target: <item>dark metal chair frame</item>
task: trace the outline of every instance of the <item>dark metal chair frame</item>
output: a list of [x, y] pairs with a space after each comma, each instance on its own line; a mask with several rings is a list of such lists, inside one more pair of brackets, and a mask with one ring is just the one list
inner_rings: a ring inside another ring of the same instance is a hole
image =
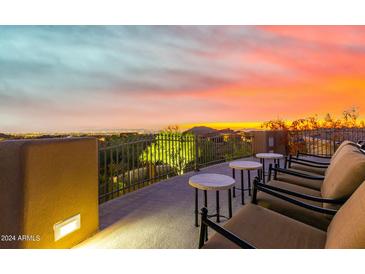
[[[255, 177], [253, 184], [252, 204], [257, 204], [257, 192], [258, 190], [301, 207], [318, 212], [334, 216], [338, 210], [319, 207], [298, 200], [285, 195], [288, 195], [310, 201], [335, 204], [341, 204], [345, 203], [347, 199], [328, 199], [291, 191], [266, 184], [260, 183], [260, 177]], [[199, 248], [203, 248], [204, 242], [208, 240], [208, 227], [214, 230], [228, 240], [245, 249], [252, 249], [257, 247], [241, 239], [233, 233], [219, 225], [218, 225], [209, 219], [208, 211], [206, 207], [201, 209], [201, 225], [199, 241]], [[310, 175], [290, 170], [279, 168], [277, 164], [273, 168], [271, 163], [269, 170], [269, 180], [273, 170], [275, 173], [280, 172], [304, 178], [319, 180], [323, 180], [323, 176]], [[359, 141], [357, 145], [360, 151], [365, 154], [365, 141]], [[314, 155], [302, 153], [302, 155], [313, 156], [321, 158], [330, 158], [332, 157]], [[312, 165], [312, 163], [307, 163], [307, 165]], [[285, 167], [287, 167], [287, 163], [285, 163]], [[287, 162], [287, 157], [284, 161]]]
[[[331, 156], [319, 155], [307, 153], [297, 151], [296, 157], [305, 156], [309, 156], [321, 159], [329, 159], [333, 158]], [[319, 163], [321, 163], [320, 161]]]
[[[261, 183], [258, 177], [255, 177], [253, 184], [254, 188], [253, 189], [252, 203], [257, 205], [257, 192], [258, 190], [301, 207], [318, 212], [325, 214], [332, 215], [332, 216], [336, 214], [337, 210], [319, 207], [298, 200], [291, 197], [287, 196], [288, 195], [308, 200], [326, 203], [338, 204], [342, 204], [347, 200], [343, 199], [328, 199], [295, 192], [280, 188]], [[208, 237], [208, 226], [227, 239], [238, 245], [239, 247], [244, 248], [255, 248], [254, 246], [241, 239], [237, 236], [223, 227], [216, 224], [208, 218], [208, 211], [205, 207], [201, 211], [201, 226], [199, 242], [199, 249], [203, 246], [205, 241], [207, 241]]]
[[[288, 159], [289, 167], [290, 167], [292, 162], [293, 163], [297, 163], [303, 165], [314, 167], [322, 168], [326, 168], [328, 167], [330, 163], [328, 162], [323, 162], [312, 160], [304, 159], [300, 157], [303, 156], [308, 156], [321, 159], [326, 159], [330, 160], [333, 156], [316, 155], [316, 154], [305, 153], [297, 151], [296, 157], [293, 158], [293, 156], [289, 154], [289, 161]], [[360, 149], [360, 151], [365, 149], [365, 141], [361, 140], [362, 141], [359, 141], [355, 144], [350, 144]]]
[[342, 204], [348, 199], [331, 199], [319, 197], [292, 191], [285, 189], [273, 186], [267, 184], [263, 184], [256, 180], [254, 182], [254, 186], [252, 199], [252, 203], [257, 204], [257, 192], [258, 190], [266, 193], [296, 205], [318, 212], [326, 214], [332, 215], [336, 214], [337, 210], [329, 209], [312, 205], [295, 199], [285, 195], [289, 195], [310, 201], [313, 201], [323, 203], [338, 204]]
[[269, 172], [268, 177], [270, 182], [273, 173], [275, 181], [277, 178], [277, 174], [278, 172], [294, 176], [298, 177], [303, 178], [314, 180], [324, 180], [324, 176], [320, 175], [314, 175], [316, 174], [311, 175], [297, 171], [285, 169], [281, 168], [277, 166], [273, 167], [271, 163], [269, 166]]
[[329, 165], [329, 163], [317, 162], [312, 160], [302, 159], [303, 158], [294, 157], [291, 155], [290, 154], [287, 160], [287, 166], [285, 167], [291, 168], [291, 164], [294, 163], [295, 163], [306, 166], [318, 168], [327, 169]]
[[240, 247], [240, 248], [247, 249], [254, 249], [255, 247], [249, 243], [241, 239], [233, 233], [219, 225], [215, 223], [208, 218], [208, 211], [205, 207], [201, 209], [201, 224], [199, 242], [199, 248], [202, 248], [204, 244], [208, 239], [208, 227], [209, 227], [217, 232], [230, 241], [234, 243]]
[[[305, 194], [291, 191], [284, 189], [264, 184], [269, 189], [289, 195], [317, 202], [325, 203], [340, 204], [340, 205], [346, 202], [347, 198], [339, 199], [333, 199], [323, 198], [315, 196]], [[282, 169], [283, 168], [274, 167], [270, 164], [269, 171], [269, 179], [271, 179], [271, 175], [274, 170], [274, 178], [275, 180], [277, 176], [277, 172], [288, 174], [302, 178], [304, 178], [314, 180], [323, 180], [324, 176], [317, 175], [319, 176], [305, 174], [298, 172], [290, 170]], [[257, 190], [256, 193], [254, 192], [252, 197], [253, 201], [256, 201]], [[259, 188], [263, 188], [260, 185]], [[258, 182], [256, 185], [261, 183]]]
[[[292, 161], [298, 161], [311, 164], [318, 165], [320, 167], [321, 167], [325, 168], [329, 166], [331, 164], [328, 162], [320, 162], [313, 160], [306, 159], [302, 158], [300, 158], [300, 155], [304, 155], [298, 152], [296, 157], [291, 156], [293, 155], [288, 156], [290, 157]], [[315, 156], [310, 156], [313, 157]]]

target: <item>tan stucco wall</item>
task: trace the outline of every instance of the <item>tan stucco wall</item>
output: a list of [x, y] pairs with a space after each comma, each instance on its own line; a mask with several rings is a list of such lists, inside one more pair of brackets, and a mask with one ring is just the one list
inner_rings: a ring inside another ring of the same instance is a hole
[[[98, 231], [98, 179], [97, 140], [93, 138], [65, 138], [61, 139], [26, 140], [16, 141], [6, 141], [0, 143], [0, 235], [21, 235], [34, 236], [34, 240], [39, 235], [40, 241], [35, 240], [19, 241], [21, 240], [0, 241], [0, 248], [69, 248], [91, 236]], [[54, 240], [54, 224], [77, 214], [81, 214], [81, 228], [56, 242]]]
[[[286, 137], [286, 132], [280, 130], [276, 131], [267, 130], [263, 130], [261, 131], [252, 131], [251, 133], [253, 137], [253, 152], [254, 154], [259, 153], [273, 152], [278, 153], [285, 155], [287, 154], [286, 147], [286, 141], [287, 135]], [[270, 136], [271, 137], [272, 137], [274, 142], [274, 146], [270, 146], [269, 141]]]

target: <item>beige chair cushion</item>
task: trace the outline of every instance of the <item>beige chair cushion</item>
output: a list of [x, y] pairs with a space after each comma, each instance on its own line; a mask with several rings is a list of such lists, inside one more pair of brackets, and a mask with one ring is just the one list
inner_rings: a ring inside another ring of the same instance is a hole
[[[284, 216], [275, 212], [259, 206], [251, 204], [247, 204], [240, 209], [224, 227], [228, 230], [257, 248], [273, 248], [277, 249], [282, 248], [287, 249], [302, 248], [323, 248], [326, 240], [326, 233], [320, 230]], [[217, 233], [204, 245], [203, 248], [216, 249], [239, 248], [238, 246]]]
[[[314, 180], [291, 175], [290, 174], [278, 173], [277, 178], [276, 180], [286, 182], [305, 187], [310, 188], [315, 190], [320, 191], [323, 180]], [[309, 175], [314, 175], [313, 173], [305, 172], [301, 172]], [[319, 175], [315, 175], [316, 177], [317, 176]]]
[[349, 199], [340, 209], [336, 215], [334, 216], [333, 220], [328, 228], [327, 234], [327, 238], [325, 248], [365, 248], [365, 185], [363, 182], [361, 185]]
[[[342, 152], [348, 149], [352, 150], [346, 153], [341, 153], [336, 159], [333, 164], [331, 163], [332, 168], [327, 172], [326, 176], [322, 185], [321, 192], [322, 197], [335, 199], [340, 198], [346, 198], [350, 196], [365, 179], [365, 154], [359, 151], [356, 147], [347, 146], [341, 150]], [[333, 207], [327, 204], [324, 204], [325, 207]]]
[[[327, 228], [333, 216], [331, 216], [310, 210], [293, 204], [260, 191], [257, 195], [257, 201], [258, 205], [262, 206], [269, 209], [273, 210], [279, 213], [307, 224], [318, 228], [323, 230], [327, 230]], [[312, 189], [303, 187], [289, 183], [278, 181], [273, 180], [267, 183], [270, 185], [277, 187], [304, 194], [320, 197], [320, 192]], [[323, 206], [322, 203], [315, 202], [291, 196], [291, 197], [309, 204], [321, 207]]]
[[[343, 155], [346, 154], [350, 153], [351, 152], [355, 150], [353, 149], [358, 149], [354, 146], [350, 145], [345, 145], [343, 146], [337, 150], [336, 149], [337, 154], [333, 157], [332, 158], [330, 164], [327, 169], [325, 173], [325, 177], [330, 171], [337, 166], [337, 162], [340, 161], [341, 161]], [[349, 143], [348, 143], [346, 144], [351, 144]]]
[[[312, 173], [321, 175], [325, 175], [331, 167], [331, 164], [335, 161], [337, 157], [343, 153], [347, 153], [346, 152], [348, 148], [350, 149], [357, 145], [353, 142], [349, 141], [343, 141], [337, 149], [333, 155], [330, 161], [330, 165], [327, 169], [325, 168], [321, 168], [313, 167], [297, 164], [295, 163], [291, 164], [291, 168], [295, 170], [302, 171], [306, 171]], [[343, 147], [344, 149], [346, 146], [346, 150], [343, 151]]]
[[331, 159], [331, 161], [336, 158], [339, 153], [342, 149], [343, 148], [348, 145], [357, 145], [354, 142], [346, 140], [347, 141], [343, 141], [334, 153]]

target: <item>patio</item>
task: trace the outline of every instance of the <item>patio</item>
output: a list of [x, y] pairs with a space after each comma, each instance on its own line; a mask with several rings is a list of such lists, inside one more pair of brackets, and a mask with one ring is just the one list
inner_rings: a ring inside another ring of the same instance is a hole
[[[203, 168], [198, 172], [187, 172], [180, 176], [171, 177], [167, 179], [102, 203], [97, 202], [105, 185], [96, 183], [109, 182], [111, 187], [106, 190], [115, 192], [116, 187], [140, 185], [140, 181], [134, 179], [134, 185], [125, 184], [125, 177], [114, 174], [125, 174], [125, 172], [116, 173], [117, 169], [129, 170], [128, 161], [118, 156], [118, 150], [110, 150], [110, 162], [104, 162], [104, 170], [109, 172], [102, 181], [98, 159], [99, 153], [96, 138], [60, 138], [58, 139], [9, 141], [1, 143], [2, 171], [2, 182], [5, 188], [13, 187], [14, 191], [4, 196], [2, 210], [6, 220], [12, 221], [2, 223], [4, 231], [14, 232], [14, 227], [19, 228], [24, 221], [29, 224], [23, 234], [31, 232], [35, 235], [42, 235], [41, 241], [9, 241], [2, 247], [13, 248], [69, 248], [73, 247], [110, 248], [172, 248], [187, 249], [197, 248], [200, 229], [195, 226], [195, 202], [195, 191], [188, 183], [189, 178], [195, 174], [214, 173], [231, 176], [232, 171], [229, 167], [228, 156], [225, 162]], [[338, 150], [342, 155], [328, 182], [351, 183], [348, 191], [355, 191], [357, 186], [364, 180], [363, 168], [365, 157], [357, 152], [361, 144], [354, 144], [350, 141], [341, 143], [349, 149]], [[220, 207], [222, 215], [228, 216], [228, 194], [223, 191], [220, 196]], [[208, 207], [210, 215], [216, 212], [215, 191], [208, 191]], [[302, 203], [302, 207], [331, 215], [336, 212], [314, 205]], [[308, 183], [304, 179], [287, 187], [299, 195], [302, 188]], [[233, 216], [242, 208], [239, 189], [233, 201]], [[322, 222], [308, 223], [321, 229], [326, 228], [323, 217], [308, 215], [308, 220], [318, 220]], [[341, 199], [350, 195], [341, 193], [327, 197], [333, 203], [343, 203]], [[313, 192], [303, 192], [300, 196], [313, 201], [315, 195], [322, 202], [322, 195]], [[293, 209], [288, 217], [296, 219], [304, 215]], [[342, 175], [334, 173], [337, 169], [341, 171], [344, 164], [352, 167]], [[257, 184], [260, 195], [264, 195], [266, 186]], [[9, 214], [8, 207], [17, 209], [18, 215]], [[200, 190], [200, 202], [199, 209], [203, 207], [203, 192]], [[242, 160], [259, 161], [255, 157], [241, 157]], [[31, 155], [21, 160], [13, 155]], [[157, 179], [158, 174], [151, 172], [146, 175], [155, 175], [150, 181]], [[361, 171], [357, 177], [350, 175], [357, 170]], [[29, 185], [24, 192], [20, 191], [25, 183]], [[17, 174], [27, 174], [26, 181]], [[18, 201], [19, 197], [22, 202], [15, 205], [11, 201]], [[251, 202], [246, 191], [246, 203]], [[240, 177], [237, 173], [237, 185], [239, 186]], [[285, 206], [277, 209], [287, 212]], [[281, 185], [272, 181], [270, 186]], [[24, 214], [22, 208], [30, 209]], [[266, 170], [269, 166], [269, 161], [266, 161]], [[248, 181], [246, 171], [244, 181]], [[214, 228], [214, 223], [210, 221], [210, 226]], [[119, 159], [117, 166], [114, 159]], [[127, 163], [126, 167], [118, 164]], [[107, 191], [104, 195], [112, 196]], [[256, 174], [251, 172], [252, 179]], [[266, 200], [265, 196], [258, 199]], [[154, 169], [144, 168], [149, 171]], [[141, 165], [137, 165], [138, 171]], [[290, 156], [288, 162], [292, 161]]]
[[[199, 228], [194, 226], [194, 189], [188, 185], [188, 178], [198, 172], [190, 172], [180, 176], [173, 177], [107, 202], [100, 205], [99, 212], [100, 232], [75, 247], [78, 248], [83, 247], [94, 248], [182, 248], [186, 249], [198, 247]], [[232, 176], [232, 171], [228, 166], [227, 162], [201, 169], [200, 173], [216, 173]], [[221, 213], [228, 217], [228, 198], [224, 190], [220, 196]], [[211, 213], [215, 212], [215, 192], [208, 190], [208, 209]], [[233, 215], [241, 206], [240, 191], [236, 190], [236, 196], [233, 200]], [[199, 208], [203, 207], [203, 192], [200, 190], [199, 204]], [[245, 202], [251, 202], [247, 192], [245, 192]], [[237, 186], [239, 185], [240, 175], [236, 175]], [[258, 159], [252, 158], [244, 158], [244, 160], [251, 160], [258, 161]], [[244, 172], [245, 176], [245, 183], [247, 183], [247, 172]], [[256, 176], [256, 171], [251, 175]]]

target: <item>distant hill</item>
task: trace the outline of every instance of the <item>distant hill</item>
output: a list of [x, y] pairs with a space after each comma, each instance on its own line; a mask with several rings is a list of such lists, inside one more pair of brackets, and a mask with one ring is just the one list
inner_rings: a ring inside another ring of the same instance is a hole
[[184, 132], [187, 133], [192, 133], [196, 135], [204, 135], [218, 133], [219, 131], [215, 129], [209, 127], [203, 126], [196, 126], [198, 127], [194, 127]]
[[187, 133], [191, 133], [195, 135], [204, 136], [209, 136], [225, 134], [234, 134], [235, 132], [235, 131], [229, 128], [219, 130], [212, 128], [204, 126], [196, 126], [198, 127], [194, 127], [184, 132]]
[[6, 139], [12, 137], [10, 135], [2, 133], [0, 133], [0, 138], [2, 138]]

